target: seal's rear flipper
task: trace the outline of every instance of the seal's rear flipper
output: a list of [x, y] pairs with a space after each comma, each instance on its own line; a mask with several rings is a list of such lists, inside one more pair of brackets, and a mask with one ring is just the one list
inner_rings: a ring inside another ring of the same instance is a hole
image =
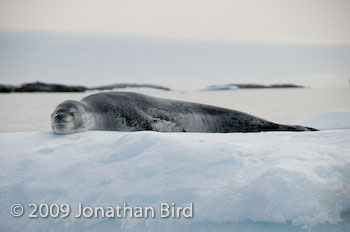
[[319, 131], [319, 130], [314, 128], [308, 127], [303, 127], [305, 128], [309, 131]]
[[278, 130], [283, 131], [318, 131], [318, 130], [314, 128], [301, 126], [297, 125], [279, 125], [279, 126]]

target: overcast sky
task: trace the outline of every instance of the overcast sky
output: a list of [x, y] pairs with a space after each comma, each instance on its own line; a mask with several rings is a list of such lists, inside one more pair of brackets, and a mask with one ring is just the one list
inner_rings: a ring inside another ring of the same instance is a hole
[[[39, 80], [55, 81], [60, 74], [63, 81], [70, 82], [72, 78], [77, 78], [84, 83], [94, 84], [112, 82], [116, 79], [122, 81], [137, 82], [150, 80], [154, 82], [184, 87], [186, 82], [191, 82], [193, 87], [201, 81], [203, 85], [238, 81], [259, 82], [284, 81], [293, 82], [323, 80], [329, 84], [345, 85], [350, 74], [350, 0], [246, 0], [242, 1], [226, 0], [123, 0], [21, 0], [0, 0], [0, 23], [1, 41], [0, 48], [4, 50], [0, 56], [0, 77], [2, 83], [16, 83]], [[159, 69], [147, 67], [150, 62], [152, 67], [159, 63]], [[161, 66], [164, 56], [168, 64]], [[72, 59], [75, 63], [70, 63], [66, 60]], [[284, 71], [281, 67], [289, 66]], [[86, 45], [79, 47], [80, 42]], [[88, 67], [96, 65], [95, 69]]]
[[332, 44], [350, 44], [350, 0], [244, 0], [240, 1], [234, 0], [49, 0], [0, 0], [0, 29], [4, 31], [45, 30], [73, 33], [132, 36], [193, 40], [241, 41], [268, 42], [311, 43]]

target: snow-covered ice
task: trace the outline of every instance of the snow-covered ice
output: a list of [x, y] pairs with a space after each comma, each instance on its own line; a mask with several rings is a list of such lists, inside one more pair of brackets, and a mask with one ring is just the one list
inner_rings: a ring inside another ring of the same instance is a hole
[[320, 130], [324, 130], [345, 129], [350, 129], [350, 111], [346, 111], [345, 110], [341, 111], [329, 111], [316, 116], [305, 119], [299, 122], [298, 124], [311, 127], [316, 128]]
[[[212, 134], [190, 133], [122, 132], [106, 132], [94, 131], [63, 136], [47, 132], [32, 132], [0, 133], [0, 231], [306, 231], [348, 231], [350, 227], [350, 140], [349, 111], [334, 112], [305, 121], [306, 125], [328, 129], [320, 132], [287, 132]], [[185, 206], [193, 202], [193, 218], [154, 218], [140, 219], [74, 218], [73, 214], [66, 218], [29, 219], [28, 203], [69, 203], [75, 211], [79, 202], [89, 206], [113, 206], [125, 202], [130, 206], [154, 206], [158, 215], [160, 202], [173, 202], [180, 206]], [[12, 217], [9, 210], [14, 203], [23, 204], [25, 211], [22, 217]], [[336, 118], [338, 123], [334, 128], [328, 123]]]

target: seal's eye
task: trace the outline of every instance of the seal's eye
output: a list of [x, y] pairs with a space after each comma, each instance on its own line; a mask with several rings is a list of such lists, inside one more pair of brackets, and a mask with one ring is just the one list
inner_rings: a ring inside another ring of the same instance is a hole
[[71, 115], [74, 116], [76, 115], [75, 112], [70, 112]]

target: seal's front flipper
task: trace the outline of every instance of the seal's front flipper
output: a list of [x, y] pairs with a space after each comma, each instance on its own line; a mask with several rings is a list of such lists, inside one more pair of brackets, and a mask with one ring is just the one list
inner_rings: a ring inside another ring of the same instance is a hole
[[151, 126], [153, 131], [164, 132], [185, 132], [184, 128], [183, 128], [178, 124], [174, 122], [163, 119], [157, 118], [151, 118]]

